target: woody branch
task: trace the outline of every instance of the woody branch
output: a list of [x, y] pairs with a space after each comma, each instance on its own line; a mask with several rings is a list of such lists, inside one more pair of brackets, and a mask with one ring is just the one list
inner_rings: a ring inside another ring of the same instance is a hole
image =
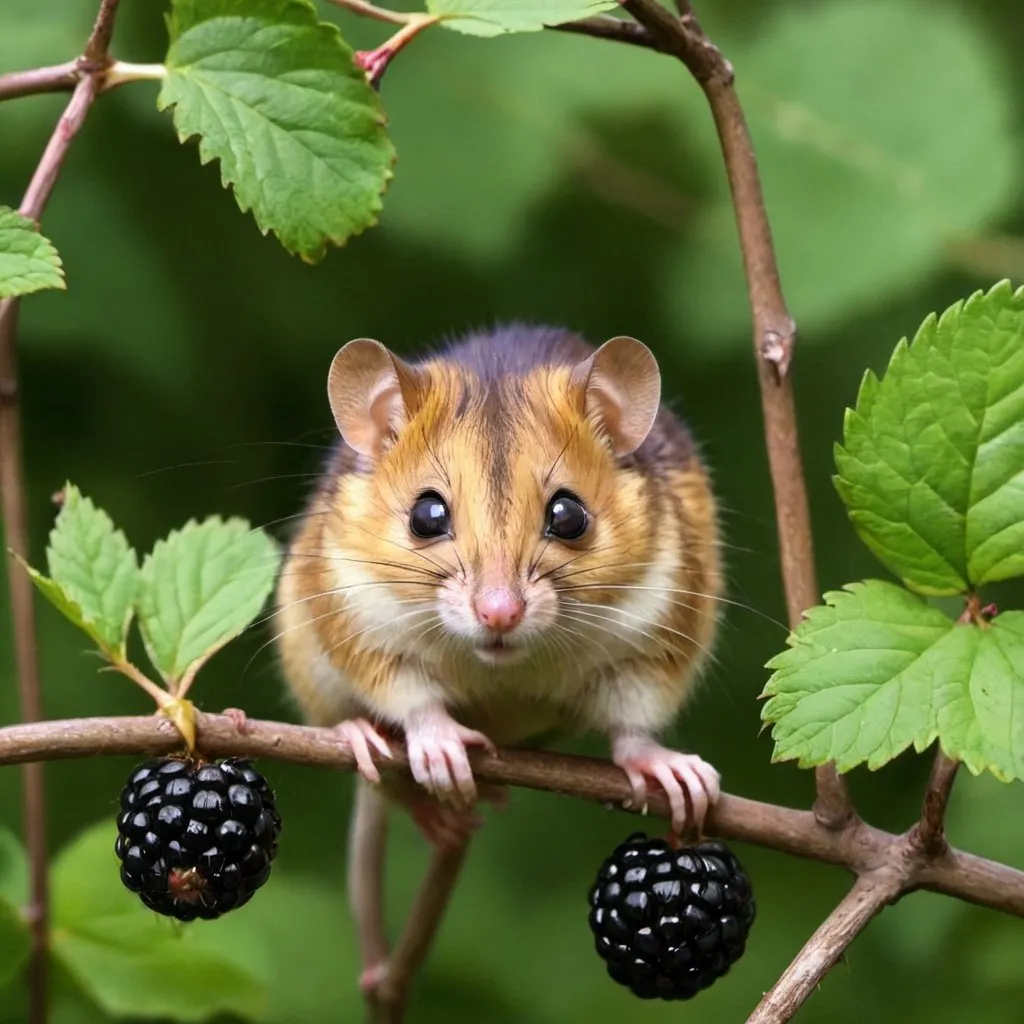
[[[923, 888], [1024, 918], [1024, 872], [953, 849], [931, 852], [916, 841], [916, 828], [898, 836], [861, 823], [839, 831], [822, 824], [812, 813], [725, 794], [709, 814], [705, 829], [708, 834], [846, 868], [859, 875], [888, 870], [898, 872], [900, 894]], [[167, 754], [181, 749], [182, 739], [174, 725], [159, 716], [88, 718], [20, 724], [0, 729], [0, 765], [97, 756]], [[482, 781], [540, 790], [624, 809], [632, 793], [623, 771], [607, 761], [546, 751], [500, 750], [495, 756], [477, 750], [470, 754], [475, 776]], [[340, 748], [333, 730], [249, 719], [241, 732], [234, 718], [223, 715], [197, 715], [197, 748], [208, 757], [236, 756], [267, 759], [345, 771], [354, 770], [353, 759]], [[393, 759], [376, 761], [381, 771], [409, 772], [404, 750], [396, 744]], [[647, 813], [668, 819], [671, 811], [662, 793], [650, 793]]]

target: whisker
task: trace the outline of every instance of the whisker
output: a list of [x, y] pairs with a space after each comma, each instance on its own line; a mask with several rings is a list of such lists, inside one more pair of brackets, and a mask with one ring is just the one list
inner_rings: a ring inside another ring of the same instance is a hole
[[322, 591], [296, 599], [269, 611], [263, 615], [253, 620], [248, 628], [252, 628], [268, 621], [278, 613], [290, 608], [322, 598], [341, 595], [357, 588], [388, 586], [394, 584], [399, 584], [405, 586], [420, 586], [433, 588], [434, 584], [418, 580], [383, 580], [381, 581], [364, 581]]
[[381, 629], [392, 627], [396, 623], [415, 615], [424, 614], [436, 614], [432, 603], [430, 607], [412, 610], [396, 617], [390, 618], [387, 621], [373, 624], [347, 636], [324, 652], [329, 656], [335, 651], [347, 645], [357, 638], [369, 632], [374, 632]]
[[[591, 610], [577, 608], [572, 611], [571, 620], [583, 625], [593, 626], [598, 622], [607, 624], [608, 631], [621, 640], [629, 644], [639, 651], [644, 651], [643, 646], [629, 633], [636, 633], [646, 638], [653, 644], [681, 653], [674, 645], [665, 643], [653, 634], [642, 629], [628, 626], [609, 616], [605, 616]], [[623, 627], [627, 632], [621, 633], [612, 628], [614, 626]]]
[[667, 594], [672, 593], [705, 599], [737, 607], [750, 612], [763, 618], [780, 628], [788, 632], [788, 627], [773, 617], [752, 606], [715, 595], [679, 588], [666, 588], [637, 585], [607, 584], [582, 584], [568, 587], [558, 588], [559, 593], [583, 590], [636, 590]]
[[451, 575], [418, 566], [403, 563], [377, 559], [360, 559], [317, 551], [298, 551], [292, 553], [292, 557], [301, 558], [315, 558], [327, 562], [346, 562], [354, 564], [369, 565], [401, 569], [408, 572], [412, 572], [435, 579], [444, 580]]
[[[312, 618], [304, 620], [277, 633], [264, 643], [260, 645], [248, 661], [242, 671], [242, 680], [254, 661], [265, 649], [292, 632], [305, 626], [314, 624], [323, 620], [344, 613], [338, 609], [332, 609]], [[261, 625], [275, 616], [276, 610], [252, 622], [246, 630], [250, 630], [257, 625]], [[426, 599], [418, 598], [396, 599], [395, 604], [416, 603], [424, 603]], [[305, 598], [281, 607], [289, 608], [311, 599]], [[334, 592], [328, 591], [313, 597], [329, 596]]]
[[[660, 623], [650, 621], [635, 613], [619, 608], [612, 609], [603, 605], [595, 605], [574, 600], [572, 602], [574, 609], [586, 608], [605, 612], [616, 611], [640, 622], [658, 629], [664, 630], [680, 637], [700, 650], [705, 650], [704, 646], [697, 642], [695, 638], [681, 631]], [[615, 621], [613, 617], [611, 621]]]

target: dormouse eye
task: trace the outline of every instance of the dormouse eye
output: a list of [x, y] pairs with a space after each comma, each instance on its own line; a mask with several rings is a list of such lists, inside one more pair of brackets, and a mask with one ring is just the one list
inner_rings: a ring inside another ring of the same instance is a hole
[[562, 491], [555, 494], [548, 504], [545, 534], [566, 541], [576, 540], [583, 536], [589, 526], [589, 516], [580, 499], [568, 492]]
[[446, 535], [451, 532], [451, 513], [444, 499], [434, 491], [426, 491], [418, 497], [411, 510], [409, 524], [411, 532], [417, 537], [427, 539]]

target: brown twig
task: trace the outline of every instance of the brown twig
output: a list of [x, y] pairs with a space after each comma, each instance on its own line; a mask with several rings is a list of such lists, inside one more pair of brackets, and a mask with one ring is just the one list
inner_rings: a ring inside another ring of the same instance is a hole
[[[19, 307], [17, 298], [0, 301], [0, 491], [7, 547], [23, 558], [28, 558], [28, 523], [18, 386], [16, 334]], [[24, 827], [30, 867], [31, 904], [27, 915], [31, 925], [32, 947], [29, 970], [30, 1020], [33, 1024], [45, 1024], [47, 1009], [48, 858], [47, 853], [45, 791], [42, 765], [29, 765], [24, 769]], [[21, 716], [28, 723], [43, 718], [32, 582], [14, 558], [9, 560], [8, 572]], [[79, 82], [65, 111], [61, 117], [39, 163], [19, 208], [22, 215], [38, 221], [51, 193], [69, 147], [95, 97], [96, 81], [90, 75]]]
[[[753, 334], [770, 470], [775, 501], [782, 573], [790, 628], [796, 628], [804, 611], [818, 602], [812, 534], [790, 372], [797, 330], [785, 304], [755, 155], [745, 117], [733, 84], [734, 70], [701, 29], [688, 3], [679, 4], [682, 17], [675, 17], [656, 0], [623, 0], [622, 7], [646, 28], [662, 49], [675, 55], [686, 65], [705, 93], [717, 129], [733, 201], [753, 317]], [[824, 824], [836, 828], [847, 826], [855, 814], [846, 784], [831, 764], [816, 770], [818, 797], [814, 808]]]
[[584, 35], [638, 46], [665, 52], [664, 47], [642, 25], [609, 15], [599, 15], [547, 27], [551, 30]]
[[76, 61], [71, 61], [63, 64], [7, 73], [0, 76], [0, 101], [38, 94], [73, 90], [82, 77]]
[[89, 71], [98, 71], [110, 66], [113, 62], [109, 52], [118, 8], [120, 0], [102, 0], [89, 38], [82, 55], [82, 62], [88, 66], [83, 69]]
[[425, 960], [450, 901], [470, 844], [468, 839], [455, 849], [440, 849], [433, 853], [431, 862], [406, 921], [406, 925], [381, 981], [369, 1000], [375, 1024], [402, 1024], [412, 982]]
[[[1024, 872], [956, 850], [935, 858], [913, 848], [909, 834], [893, 835], [860, 822], [839, 832], [825, 827], [810, 813], [725, 794], [709, 815], [704, 831], [712, 835], [842, 867], [859, 874], [879, 870], [887, 863], [909, 861], [905, 891], [924, 888], [1024, 918]], [[0, 765], [49, 760], [132, 754], [166, 754], [181, 749], [182, 739], [174, 726], [159, 716], [62, 720], [15, 725], [0, 729]], [[632, 793], [624, 773], [609, 762], [569, 754], [522, 750], [502, 750], [493, 756], [477, 750], [470, 754], [475, 776], [482, 781], [535, 789], [621, 808]], [[334, 730], [248, 719], [243, 733], [229, 716], [200, 714], [197, 720], [198, 748], [211, 757], [240, 756], [278, 760], [315, 767], [352, 770], [352, 758], [340, 749]], [[662, 792], [649, 793], [647, 813], [669, 819], [671, 811]], [[394, 759], [378, 761], [380, 770], [408, 771], [404, 750], [393, 747]]]
[[960, 763], [950, 758], [939, 748], [936, 754], [923, 803], [920, 821], [912, 832], [912, 839], [921, 850], [930, 856], [937, 857], [948, 851], [948, 842], [945, 835], [945, 816], [952, 789]]
[[[103, 0], [82, 58], [72, 64], [5, 77], [0, 82], [0, 98], [66, 88], [74, 81], [72, 97], [61, 116], [37, 166], [18, 211], [38, 222], [53, 190], [70, 147], [101, 87], [100, 74], [110, 64], [108, 52], [118, 0]], [[7, 547], [23, 558], [28, 558], [28, 520], [19, 399], [16, 335], [19, 309], [17, 298], [0, 301], [0, 499]], [[25, 765], [23, 791], [25, 839], [29, 857], [31, 954], [29, 964], [29, 1019], [32, 1024], [45, 1024], [47, 1013], [48, 865], [43, 765], [36, 763]], [[13, 558], [9, 563], [9, 588], [22, 721], [33, 722], [43, 718], [32, 582]]]
[[905, 885], [905, 876], [890, 864], [883, 869], [861, 875], [849, 893], [816, 931], [778, 981], [762, 1000], [748, 1019], [747, 1024], [781, 1024], [790, 1020], [858, 935], [883, 908], [898, 897]]

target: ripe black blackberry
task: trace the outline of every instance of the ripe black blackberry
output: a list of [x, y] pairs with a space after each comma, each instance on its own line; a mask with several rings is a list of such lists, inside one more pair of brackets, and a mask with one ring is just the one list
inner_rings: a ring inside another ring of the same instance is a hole
[[726, 973], [744, 952], [746, 939], [756, 913], [750, 882], [737, 858], [724, 843], [706, 842], [694, 848], [673, 849], [666, 840], [633, 833], [603, 862], [590, 893], [591, 910], [589, 921], [598, 953], [605, 961], [609, 976], [643, 999], [679, 1000], [690, 999]]
[[121, 879], [150, 909], [183, 921], [215, 918], [244, 904], [268, 880], [282, 823], [269, 785], [248, 761], [233, 758], [218, 762], [173, 757], [150, 760], [135, 768], [122, 791], [115, 850], [121, 862]]

